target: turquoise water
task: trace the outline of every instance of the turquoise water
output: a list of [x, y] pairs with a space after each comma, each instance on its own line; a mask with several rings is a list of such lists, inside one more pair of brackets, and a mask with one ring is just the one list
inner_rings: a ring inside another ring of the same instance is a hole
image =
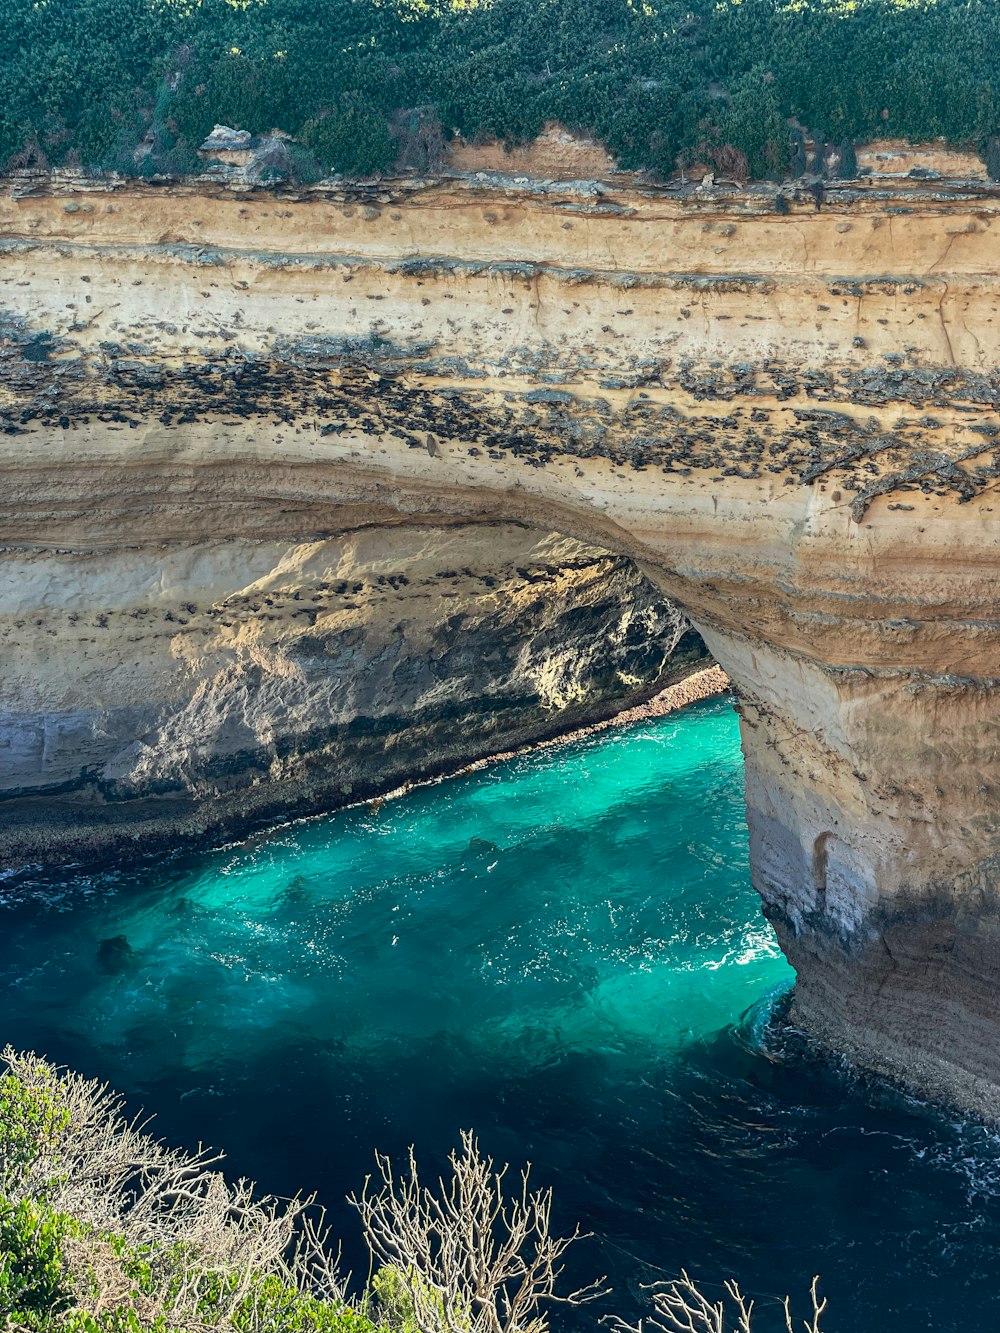
[[[340, 1201], [363, 1180], [374, 1146], [398, 1154], [412, 1141], [430, 1173], [467, 1125], [497, 1158], [533, 1162], [539, 1182], [554, 1184], [560, 1220], [597, 1233], [574, 1253], [579, 1277], [608, 1272], [616, 1293], [607, 1306], [634, 1318], [641, 1310], [639, 1284], [686, 1267], [711, 1289], [731, 1273], [761, 1298], [762, 1333], [778, 1327], [775, 1294], [804, 1292], [813, 1273], [822, 1273], [832, 1309], [826, 1333], [886, 1333], [994, 1327], [1000, 1238], [1000, 1144], [985, 1129], [904, 1099], [816, 1052], [779, 1017], [791, 977], [749, 885], [737, 723], [729, 703], [720, 700], [659, 721], [544, 750], [386, 803], [299, 825], [237, 846], [130, 870], [7, 884], [1, 908], [3, 1038], [106, 1079], [157, 1116], [159, 1130], [175, 1142], [224, 1145], [232, 1170], [281, 1193], [317, 1189], [347, 1242], [347, 1258], [363, 1271], [353, 1218]], [[596, 1328], [593, 1310], [559, 1326]]]

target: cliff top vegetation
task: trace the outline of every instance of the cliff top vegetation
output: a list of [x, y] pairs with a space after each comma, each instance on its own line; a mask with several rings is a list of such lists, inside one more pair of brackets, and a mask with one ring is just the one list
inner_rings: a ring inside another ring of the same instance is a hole
[[[599, 1282], [570, 1293], [563, 1284], [563, 1255], [581, 1231], [558, 1237], [552, 1229], [552, 1191], [531, 1188], [529, 1166], [514, 1179], [480, 1150], [472, 1132], [464, 1132], [447, 1174], [428, 1189], [419, 1177], [413, 1151], [402, 1173], [382, 1155], [359, 1193], [348, 1198], [359, 1214], [375, 1274], [360, 1295], [348, 1296], [322, 1218], [309, 1200], [260, 1197], [251, 1181], [228, 1182], [218, 1168], [221, 1154], [172, 1150], [124, 1114], [123, 1101], [106, 1087], [7, 1046], [0, 1060], [0, 1323], [10, 1333], [384, 1333], [548, 1333], [550, 1307], [584, 1304], [608, 1293]], [[635, 1327], [605, 1318], [612, 1333], [642, 1333], [643, 1326], [666, 1333], [751, 1333], [754, 1305], [729, 1281], [722, 1301], [713, 1302], [684, 1274], [651, 1290], [652, 1316]], [[827, 1303], [811, 1290], [812, 1318], [796, 1325], [787, 1299], [782, 1303], [786, 1332], [818, 1333]]]
[[294, 178], [317, 179], [329, 172], [362, 177], [405, 168], [433, 171], [449, 136], [522, 144], [551, 120], [601, 141], [624, 167], [666, 174], [700, 163], [732, 175], [771, 179], [820, 168], [831, 155], [849, 170], [852, 143], [887, 136], [975, 147], [1000, 169], [1000, 7], [991, 0], [0, 0], [0, 171], [38, 164], [148, 176], [203, 170], [196, 149], [217, 122], [261, 134], [277, 127], [292, 138], [285, 165]]

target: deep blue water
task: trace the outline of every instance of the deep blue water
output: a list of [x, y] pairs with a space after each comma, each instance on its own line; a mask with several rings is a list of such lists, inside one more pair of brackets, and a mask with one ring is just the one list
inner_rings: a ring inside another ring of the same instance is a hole
[[[231, 1170], [284, 1194], [317, 1189], [361, 1270], [355, 1222], [341, 1200], [364, 1179], [374, 1147], [398, 1154], [412, 1141], [429, 1175], [468, 1125], [500, 1160], [533, 1161], [537, 1181], [554, 1185], [559, 1220], [597, 1233], [574, 1251], [577, 1276], [609, 1275], [616, 1292], [605, 1307], [633, 1317], [642, 1311], [638, 1285], [687, 1267], [712, 1292], [731, 1274], [760, 1298], [767, 1333], [786, 1289], [800, 1296], [819, 1272], [831, 1304], [826, 1333], [912, 1333], [1000, 1325], [1000, 1142], [988, 1129], [910, 1100], [823, 1057], [779, 1018], [791, 979], [749, 884], [737, 720], [724, 700], [664, 719], [537, 752], [381, 805], [346, 811], [224, 849], [132, 869], [8, 884], [1, 906], [3, 1038], [108, 1081], [157, 1116], [158, 1130], [174, 1142], [225, 1146]], [[557, 1314], [557, 1327], [595, 1327], [598, 1309], [576, 1318]], [[131, 953], [101, 943], [125, 935]]]

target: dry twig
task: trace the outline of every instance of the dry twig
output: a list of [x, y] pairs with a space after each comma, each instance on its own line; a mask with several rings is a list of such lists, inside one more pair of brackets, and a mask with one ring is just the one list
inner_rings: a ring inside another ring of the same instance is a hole
[[605, 1294], [601, 1281], [562, 1296], [557, 1289], [566, 1249], [582, 1235], [578, 1226], [568, 1237], [554, 1237], [551, 1231], [552, 1190], [531, 1190], [529, 1165], [521, 1173], [519, 1186], [510, 1197], [503, 1194], [508, 1165], [496, 1170], [493, 1160], [482, 1153], [471, 1131], [462, 1131], [460, 1151], [450, 1154], [451, 1179], [438, 1181], [437, 1193], [421, 1185], [412, 1147], [406, 1175], [397, 1176], [388, 1157], [376, 1154], [378, 1184], [369, 1175], [361, 1192], [348, 1199], [359, 1212], [372, 1257], [394, 1270], [412, 1305], [412, 1318], [422, 1333], [542, 1333], [548, 1327], [543, 1307], [553, 1303], [579, 1305]]
[[[746, 1298], [735, 1281], [727, 1280], [724, 1285], [729, 1307], [727, 1321], [727, 1300], [711, 1302], [683, 1269], [679, 1278], [667, 1283], [657, 1283], [649, 1287], [654, 1313], [631, 1325], [614, 1316], [606, 1321], [614, 1333], [698, 1333], [753, 1333], [752, 1321], [755, 1302]], [[827, 1300], [818, 1298], [818, 1277], [814, 1277], [810, 1290], [813, 1308], [812, 1319], [803, 1322], [804, 1333], [823, 1333], [819, 1321], [827, 1308]], [[795, 1333], [789, 1297], [785, 1297], [782, 1306], [788, 1333]]]

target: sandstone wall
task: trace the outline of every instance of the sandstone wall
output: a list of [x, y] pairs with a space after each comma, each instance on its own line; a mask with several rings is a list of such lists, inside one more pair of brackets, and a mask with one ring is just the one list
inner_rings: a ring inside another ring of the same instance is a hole
[[202, 537], [197, 541], [91, 552], [8, 552], [0, 558], [0, 624], [6, 667], [0, 686], [0, 844], [6, 860], [51, 860], [142, 851], [211, 833], [247, 831], [265, 819], [308, 813], [377, 794], [408, 780], [448, 771], [472, 759], [599, 719], [700, 663], [705, 651], [682, 617], [626, 559], [567, 538], [508, 523], [362, 527], [341, 536], [294, 542]]

